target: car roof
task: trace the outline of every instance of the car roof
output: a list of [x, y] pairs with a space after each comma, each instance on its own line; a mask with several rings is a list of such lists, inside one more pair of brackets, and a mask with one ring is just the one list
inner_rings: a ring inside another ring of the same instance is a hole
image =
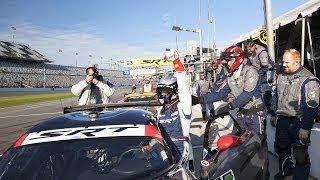
[[37, 132], [49, 130], [68, 128], [85, 127], [95, 126], [114, 125], [123, 125], [127, 124], [142, 125], [150, 124], [150, 121], [154, 120], [152, 113], [146, 110], [139, 108], [124, 108], [120, 109], [114, 109], [106, 111], [98, 112], [93, 112], [87, 111], [70, 113], [58, 116], [48, 119], [42, 122], [30, 129], [27, 133]]

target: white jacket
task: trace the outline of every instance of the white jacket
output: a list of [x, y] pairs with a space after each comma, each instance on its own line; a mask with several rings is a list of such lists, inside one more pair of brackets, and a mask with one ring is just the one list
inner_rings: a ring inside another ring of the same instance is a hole
[[[96, 88], [93, 88], [91, 91], [91, 84], [87, 83], [86, 80], [83, 80], [78, 83], [72, 86], [71, 91], [75, 96], [82, 96], [79, 98], [78, 105], [96, 104], [101, 103], [105, 104], [110, 102], [109, 98], [114, 92], [114, 88], [109, 87], [107, 84], [101, 81], [100, 81], [96, 84]], [[92, 90], [92, 94], [91, 92]], [[91, 93], [91, 97], [90, 95]]]
[[[185, 72], [175, 72], [175, 76], [177, 79], [178, 89], [178, 93], [179, 101], [176, 108], [173, 107], [166, 109], [164, 113], [160, 113], [163, 107], [157, 109], [159, 122], [160, 122], [168, 134], [171, 138], [182, 137], [189, 137], [190, 127], [191, 122], [192, 118], [191, 116], [192, 108], [192, 104], [190, 86], [190, 82], [188, 81], [188, 77]], [[181, 142], [174, 142], [180, 152], [182, 157], [180, 160], [179, 164], [184, 165], [187, 161], [189, 157], [189, 152], [193, 150], [190, 149], [190, 145], [188, 142], [184, 142], [180, 141]]]

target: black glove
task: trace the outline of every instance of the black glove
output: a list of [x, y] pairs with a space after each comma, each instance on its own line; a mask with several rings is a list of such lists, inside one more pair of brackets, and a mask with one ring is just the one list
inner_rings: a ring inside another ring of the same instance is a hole
[[192, 94], [191, 98], [192, 96], [192, 106], [195, 105], [199, 104], [200, 102], [200, 97], [194, 96]]
[[222, 107], [217, 110], [215, 116], [220, 117], [222, 117], [229, 114], [229, 110], [230, 112], [232, 110], [232, 106], [231, 103], [228, 103], [228, 104]]

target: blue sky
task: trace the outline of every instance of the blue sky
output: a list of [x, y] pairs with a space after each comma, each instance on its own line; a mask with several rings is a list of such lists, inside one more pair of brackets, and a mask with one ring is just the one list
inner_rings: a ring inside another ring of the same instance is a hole
[[[107, 66], [106, 61], [121, 60], [134, 57], [151, 57], [162, 56], [165, 48], [175, 49], [177, 39], [179, 51], [184, 54], [187, 40], [199, 41], [197, 34], [185, 32], [174, 32], [170, 29], [175, 24], [188, 29], [197, 29], [199, 24], [198, 15], [198, 8], [199, 0], [84, 0], [0, 0], [0, 39], [11, 41], [13, 32], [15, 36], [14, 41], [28, 44], [35, 49], [40, 51], [49, 58], [55, 61], [55, 64], [74, 65], [77, 59], [78, 65], [85, 66], [89, 63], [96, 63], [105, 62], [102, 66]], [[203, 31], [203, 44], [208, 45], [208, 34], [210, 30], [210, 45], [213, 40], [212, 23], [208, 32], [208, 2], [210, 2], [210, 13], [215, 18], [216, 26], [215, 40], [218, 48], [243, 34], [263, 24], [264, 20], [263, 13], [263, 0], [232, 0], [228, 1], [216, 0], [201, 0], [201, 27]], [[306, 2], [306, 0], [272, 0], [273, 19], [278, 16]], [[10, 27], [12, 26], [17, 27], [14, 32]]]

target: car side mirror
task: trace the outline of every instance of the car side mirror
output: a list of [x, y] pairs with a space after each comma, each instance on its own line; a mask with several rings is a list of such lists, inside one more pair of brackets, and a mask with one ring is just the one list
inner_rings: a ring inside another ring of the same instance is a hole
[[217, 147], [218, 145], [219, 150], [223, 150], [231, 148], [239, 145], [243, 143], [242, 139], [238, 136], [232, 135], [233, 134], [229, 134], [227, 135], [222, 136], [218, 139], [217, 143]]

